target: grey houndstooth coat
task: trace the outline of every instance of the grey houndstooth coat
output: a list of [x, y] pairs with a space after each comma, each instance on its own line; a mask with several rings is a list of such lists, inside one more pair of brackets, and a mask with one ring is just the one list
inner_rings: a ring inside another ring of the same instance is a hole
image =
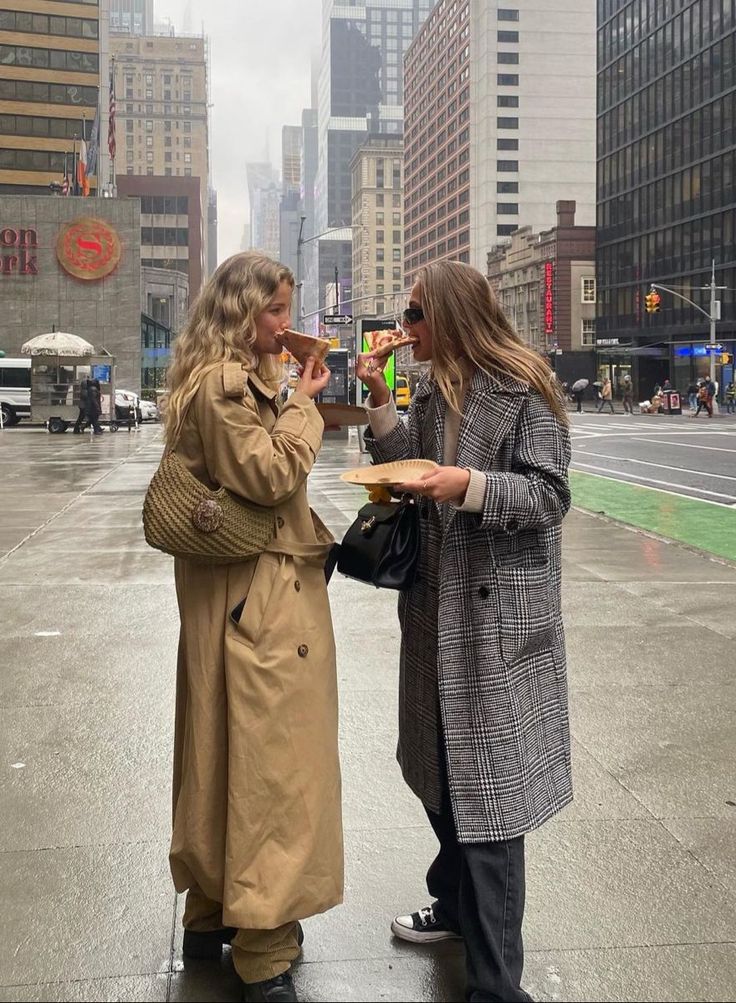
[[[466, 396], [458, 443], [457, 465], [482, 471], [487, 479], [484, 509], [479, 514], [461, 511], [421, 500], [422, 542], [418, 580], [398, 598], [401, 632], [398, 759], [406, 782], [430, 810], [439, 811], [441, 735], [444, 743], [449, 788], [459, 842], [469, 843], [512, 839], [538, 826], [572, 800], [564, 633], [561, 618], [561, 522], [571, 503], [566, 473], [570, 457], [569, 435], [554, 417], [543, 397], [523, 384], [476, 370]], [[426, 377], [419, 384], [405, 423], [377, 441], [368, 428], [365, 441], [375, 462], [422, 457], [442, 463], [446, 402], [433, 381]]]

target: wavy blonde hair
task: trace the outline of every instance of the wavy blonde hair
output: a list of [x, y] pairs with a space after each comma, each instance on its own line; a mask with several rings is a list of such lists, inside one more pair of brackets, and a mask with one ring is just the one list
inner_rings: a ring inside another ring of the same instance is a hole
[[206, 374], [224, 362], [239, 362], [258, 375], [267, 384], [277, 388], [282, 374], [282, 365], [276, 356], [258, 356], [255, 350], [256, 319], [268, 306], [284, 281], [294, 288], [294, 276], [289, 268], [257, 252], [244, 252], [232, 256], [222, 263], [204, 286], [195, 303], [186, 326], [175, 342], [172, 360], [167, 372], [167, 398], [164, 413], [167, 445], [172, 446], [179, 435], [186, 411]]
[[502, 311], [486, 277], [469, 265], [452, 261], [439, 261], [423, 267], [416, 277], [422, 293], [422, 309], [432, 335], [432, 355], [431, 372], [448, 404], [457, 412], [459, 408], [456, 388], [463, 378], [463, 364], [465, 360], [494, 377], [506, 377], [528, 384], [543, 396], [560, 422], [567, 424], [568, 418], [561, 387], [546, 360], [521, 340]]

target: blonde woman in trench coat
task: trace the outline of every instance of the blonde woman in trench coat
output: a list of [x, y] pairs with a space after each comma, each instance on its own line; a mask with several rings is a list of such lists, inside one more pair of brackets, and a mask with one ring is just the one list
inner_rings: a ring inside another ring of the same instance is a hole
[[209, 566], [176, 559], [175, 576], [181, 623], [178, 665], [173, 795], [173, 834], [169, 861], [177, 891], [186, 891], [184, 956], [217, 959], [228, 941], [246, 1000], [296, 1000], [289, 967], [300, 951], [302, 935], [298, 920], [331, 908], [343, 899], [343, 860], [340, 777], [338, 760], [335, 646], [323, 567], [333, 539], [307, 504], [306, 481], [321, 446], [323, 423], [313, 400], [329, 381], [329, 370], [307, 364], [295, 392], [282, 407], [278, 400], [278, 333], [289, 325], [294, 276], [288, 269], [259, 254], [243, 253], [224, 261], [203, 289], [185, 331], [177, 339], [169, 379], [166, 437], [190, 471], [209, 487], [221, 486], [248, 501], [273, 508], [276, 532], [266, 552], [242, 563]]
[[365, 441], [376, 463], [419, 457], [436, 461], [437, 468], [400, 488], [415, 494], [420, 508], [421, 546], [417, 580], [399, 599], [401, 634], [398, 759], [406, 782], [422, 801], [441, 848], [426, 877], [432, 905], [394, 917], [393, 935], [418, 945], [461, 936], [466, 947], [467, 1001], [524, 1001], [530, 998], [520, 985], [523, 966], [522, 924], [525, 892], [524, 836], [572, 800], [564, 638], [560, 604], [560, 524], [570, 504], [567, 471], [570, 453], [565, 407], [546, 362], [520, 340], [499, 308], [486, 278], [468, 265], [444, 261], [421, 268], [404, 317], [416, 361], [432, 362], [430, 372], [416, 388], [406, 425], [399, 420], [378, 361], [366, 354], [359, 359], [357, 374], [370, 387], [370, 428]]

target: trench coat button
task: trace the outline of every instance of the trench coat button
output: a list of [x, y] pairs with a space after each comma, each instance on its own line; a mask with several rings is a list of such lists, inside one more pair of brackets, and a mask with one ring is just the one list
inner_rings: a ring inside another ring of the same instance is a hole
[[294, 583], [294, 588], [298, 593], [301, 589], [301, 582], [297, 579]]
[[490, 594], [490, 589], [486, 586], [481, 586], [478, 591], [478, 595], [482, 598], [485, 599], [489, 598]]
[[309, 649], [307, 645], [303, 644], [298, 647], [297, 652], [300, 658], [304, 658], [308, 655]]
[[515, 532], [519, 529], [519, 524], [517, 520], [511, 519], [507, 524], [506, 528], [508, 532]]
[[277, 527], [279, 528], [283, 528], [284, 524], [284, 519], [280, 516], [278, 516], [276, 520]]

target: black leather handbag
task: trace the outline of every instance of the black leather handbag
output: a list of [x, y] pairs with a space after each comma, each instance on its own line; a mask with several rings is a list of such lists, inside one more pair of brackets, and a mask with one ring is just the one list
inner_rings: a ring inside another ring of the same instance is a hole
[[336, 569], [344, 575], [373, 585], [378, 588], [401, 590], [409, 588], [414, 581], [418, 564], [420, 544], [420, 524], [418, 506], [408, 494], [401, 501], [381, 504], [369, 503], [361, 508], [355, 521], [348, 530], [341, 543]]

